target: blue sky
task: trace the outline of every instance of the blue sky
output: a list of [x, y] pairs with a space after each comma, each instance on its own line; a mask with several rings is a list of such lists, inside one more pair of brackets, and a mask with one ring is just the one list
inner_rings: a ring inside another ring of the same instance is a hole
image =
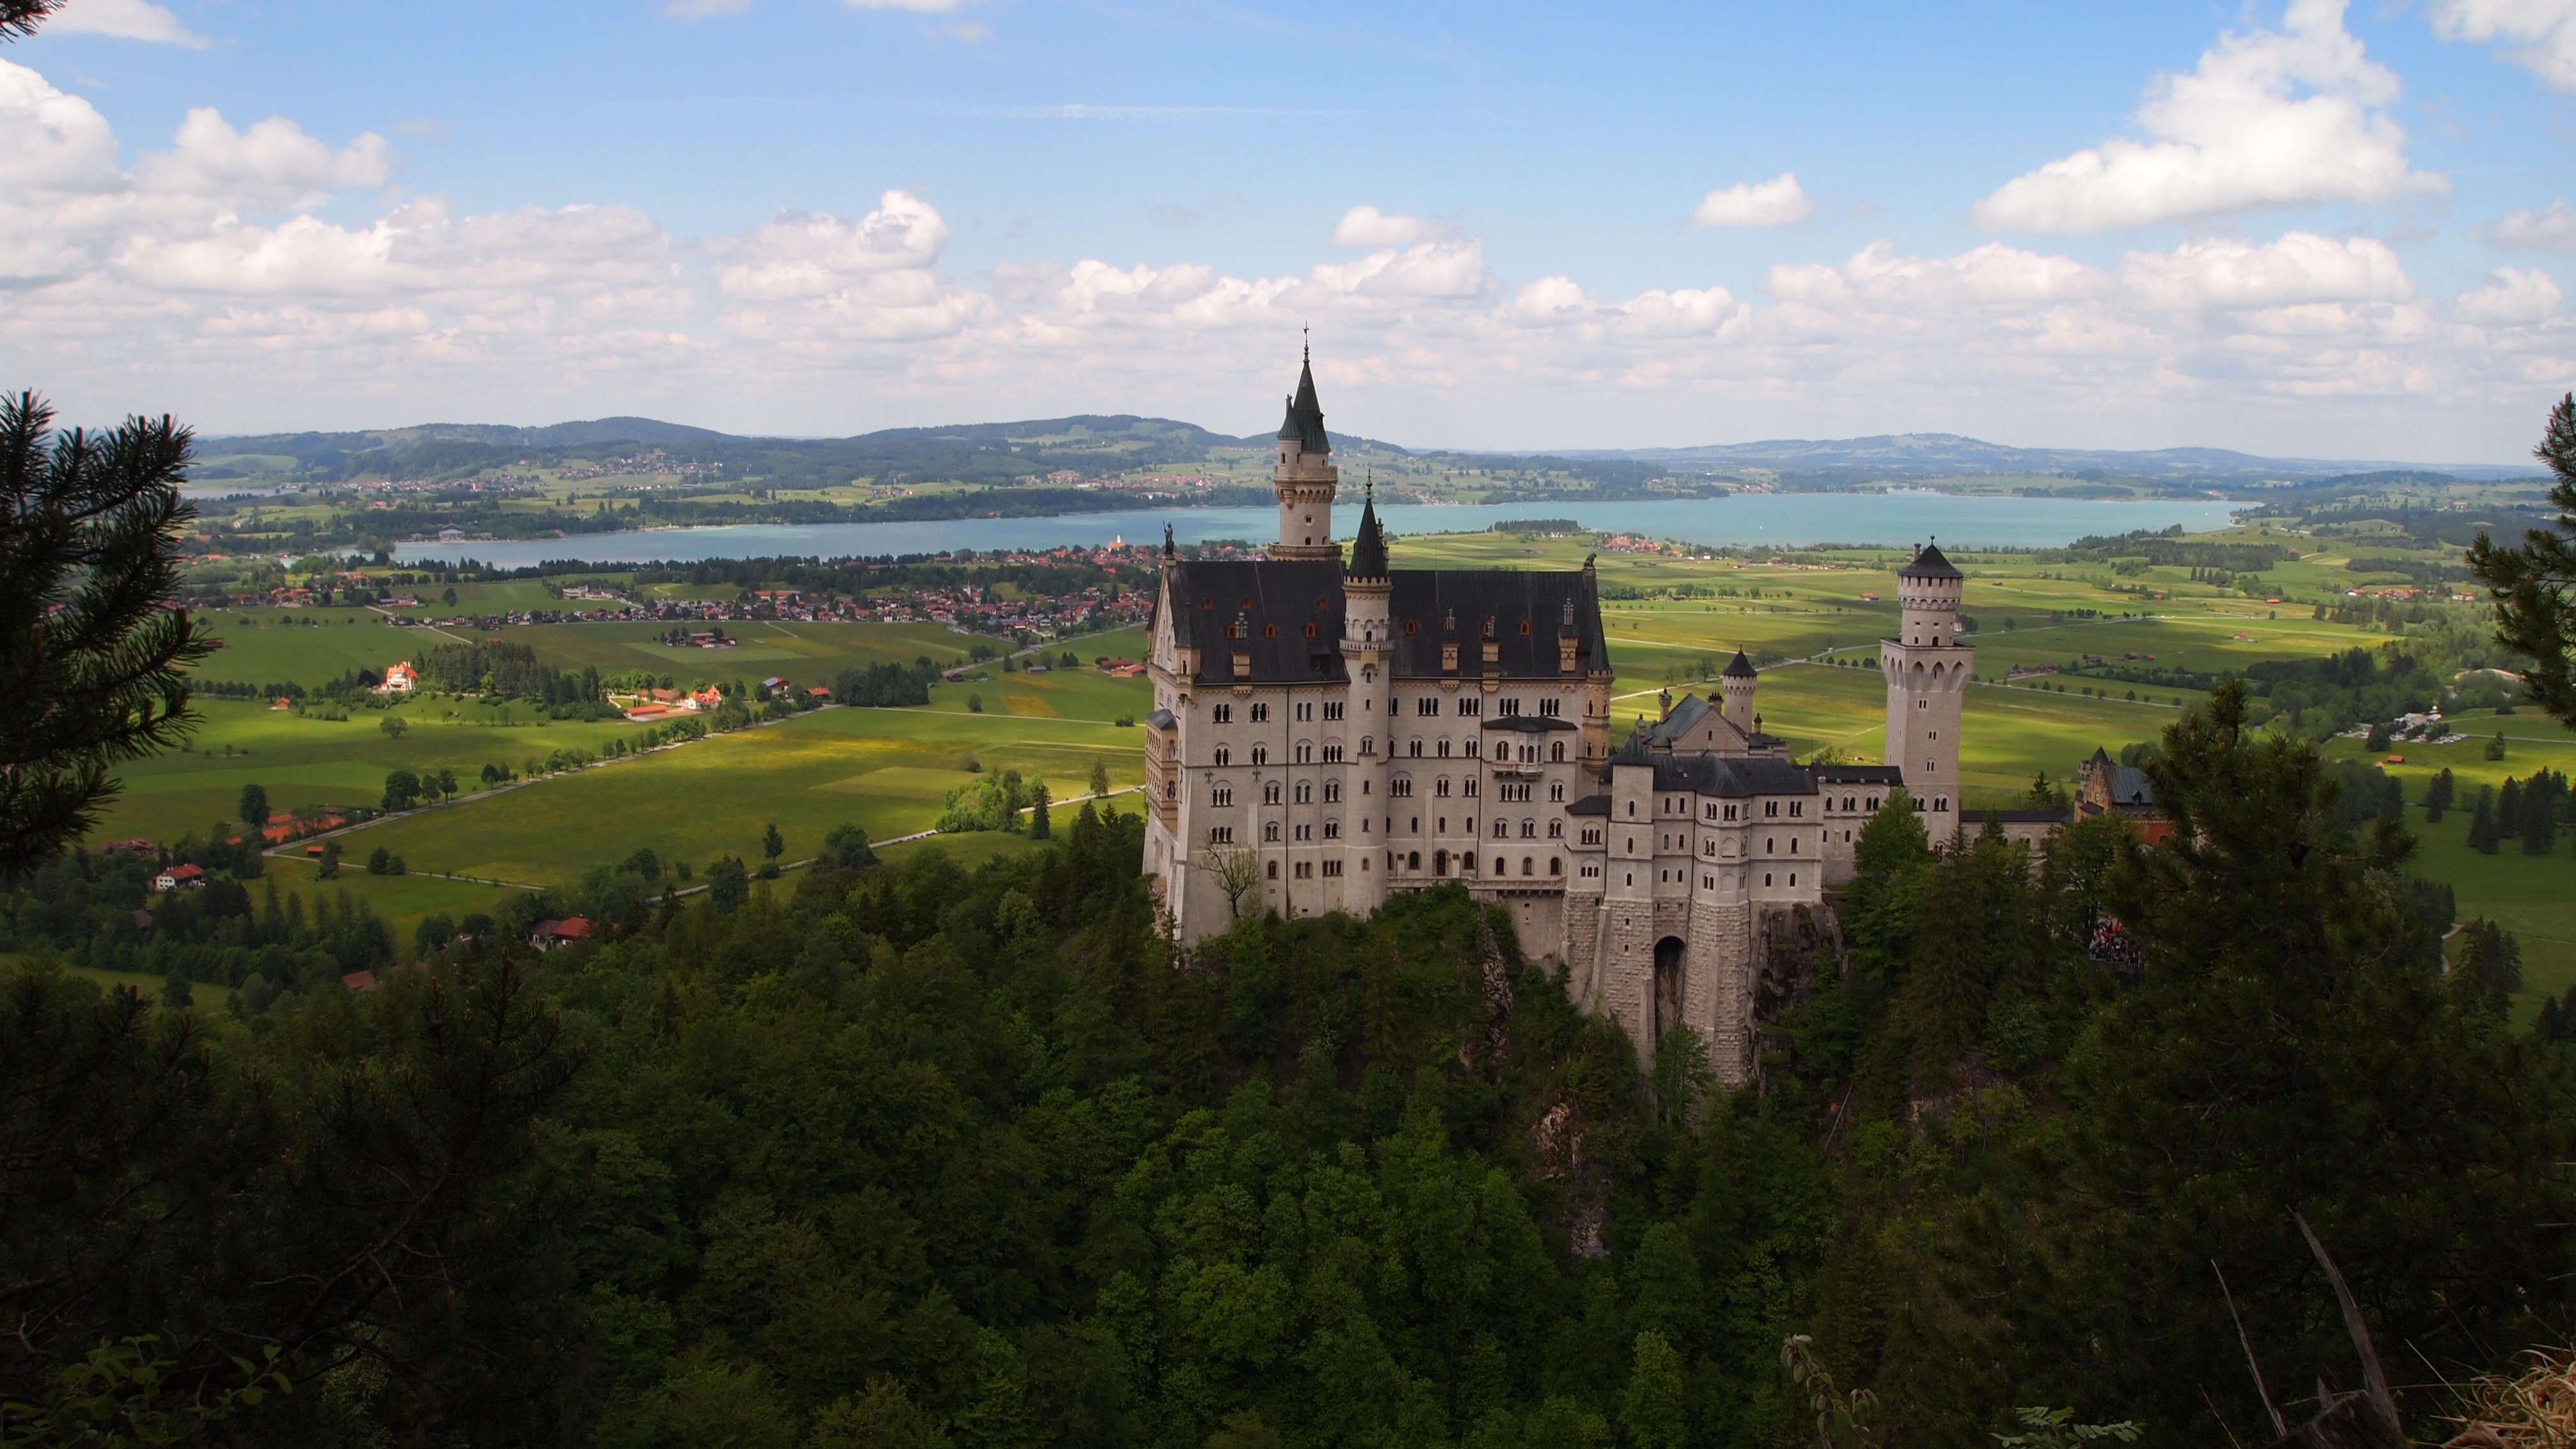
[[1083, 411], [1157, 412], [1242, 431], [1269, 425], [1307, 323], [1335, 425], [1403, 442], [1481, 447], [1619, 446], [1926, 429], [2062, 446], [2220, 445], [2307, 455], [2502, 462], [2522, 455], [2576, 371], [2576, 0], [2433, 0], [2421, 5], [1631, 7], [1049, 4], [996, 0], [857, 5], [828, 0], [426, 7], [76, 0], [44, 34], [0, 49], [0, 361], [79, 417], [171, 408], [212, 431], [647, 413], [716, 427], [801, 433]]

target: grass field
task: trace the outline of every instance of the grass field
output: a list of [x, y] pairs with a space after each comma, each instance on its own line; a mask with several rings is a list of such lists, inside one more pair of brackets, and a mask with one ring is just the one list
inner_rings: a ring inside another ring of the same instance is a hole
[[[938, 685], [923, 709], [828, 711], [414, 815], [351, 835], [358, 856], [382, 843], [415, 867], [533, 882], [563, 882], [642, 847], [700, 864], [726, 853], [757, 862], [760, 831], [775, 820], [797, 859], [835, 823], [856, 822], [880, 838], [928, 827], [948, 790], [973, 778], [964, 761], [1046, 776], [1059, 795], [1078, 791], [1099, 759], [1120, 786], [1138, 779], [1140, 736], [1111, 722], [1148, 708], [1147, 685], [1086, 670], [1011, 675], [988, 663], [980, 681]], [[2065, 692], [2002, 681], [2011, 666], [2062, 665], [2087, 654], [2207, 673], [2391, 642], [2384, 632], [2315, 620], [2312, 607], [2361, 581], [2345, 564], [2370, 541], [2283, 538], [2305, 554], [2263, 574], [2279, 604], [2199, 583], [2184, 568], [2041, 564], [2029, 555], [1961, 553], [1979, 682], [1969, 693], [1958, 789], [1971, 807], [2015, 800], [2038, 772], [2065, 783], [2092, 749], [2154, 738], [2198, 692], [2064, 679]], [[1767, 560], [1598, 552], [1605, 604], [1618, 730], [1654, 710], [1659, 689], [1700, 690], [1740, 647], [1767, 662], [1756, 706], [1801, 758], [1827, 746], [1864, 760], [1880, 754], [1885, 694], [1874, 666], [1877, 639], [1896, 628], [1899, 551], [1882, 548]], [[390, 740], [370, 713], [339, 725], [217, 700], [192, 751], [139, 763], [100, 834], [171, 839], [231, 814], [242, 783], [262, 783], [275, 805], [374, 803], [387, 770], [446, 766], [471, 779], [486, 761], [508, 764], [641, 732], [635, 725], [546, 723], [470, 703], [419, 699], [400, 708], [410, 731]], [[659, 624], [515, 625], [492, 631], [561, 669], [653, 670], [685, 683], [782, 676], [812, 685], [853, 666], [926, 657], [949, 667], [980, 639], [937, 625], [732, 623], [732, 650], [675, 649], [653, 641]], [[2576, 842], [2552, 860], [2467, 852], [2465, 811], [2430, 827], [2415, 813], [2425, 874], [2452, 883], [2464, 915], [2491, 915], [2521, 935], [2533, 992], [2576, 986]], [[204, 669], [214, 679], [314, 682], [407, 657], [443, 639], [362, 609], [241, 609], [216, 615], [227, 645]], [[2400, 747], [2409, 799], [2446, 763], [2470, 786], [2550, 766], [2576, 774], [2576, 738], [2528, 710], [2507, 720], [2462, 719], [2470, 745]], [[1594, 542], [1487, 533], [1401, 537], [1393, 552], [1402, 567], [1578, 568]], [[486, 909], [497, 888], [411, 876], [388, 880], [350, 875], [402, 934], [429, 912]], [[419, 585], [420, 614], [556, 607], [540, 583], [459, 584], [454, 607]], [[1080, 657], [1143, 655], [1146, 642], [1134, 630], [1067, 643]], [[969, 863], [1026, 843], [1002, 837], [944, 837], [934, 845]], [[666, 584], [647, 594], [730, 598], [733, 587]], [[2511, 739], [2507, 761], [2485, 762], [2482, 741], [2500, 722]], [[281, 882], [310, 875], [303, 861], [281, 861]]]

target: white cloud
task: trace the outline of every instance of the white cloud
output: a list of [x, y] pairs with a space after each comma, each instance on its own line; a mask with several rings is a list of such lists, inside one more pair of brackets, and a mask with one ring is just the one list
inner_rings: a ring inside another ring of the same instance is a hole
[[45, 24], [54, 33], [81, 32], [202, 49], [210, 42], [190, 30], [165, 6], [146, 0], [71, 0]]
[[2434, 0], [2430, 12], [2434, 32], [2444, 40], [2482, 43], [2501, 40], [2508, 44], [2507, 55], [2558, 90], [2576, 92], [2576, 0]]
[[690, 20], [745, 13], [751, 8], [752, 0], [669, 0], [664, 9], [664, 13], [674, 18]]
[[0, 59], [0, 139], [0, 186], [39, 192], [79, 192], [106, 189], [116, 184], [118, 144], [107, 121], [87, 100], [60, 92], [35, 71]]
[[1334, 246], [1371, 248], [1404, 246], [1446, 236], [1446, 228], [1415, 217], [1384, 213], [1374, 206], [1363, 204], [1352, 207], [1337, 223], [1329, 239]]
[[1771, 180], [1755, 183], [1742, 183], [1711, 191], [1699, 202], [1691, 217], [1692, 225], [1702, 227], [1769, 227], [1799, 222], [1811, 215], [1814, 207], [1803, 191], [1793, 172], [1785, 172]]
[[2386, 202], [2411, 192], [2446, 192], [2446, 179], [2409, 168], [2404, 131], [2387, 112], [2401, 91], [2395, 74], [2367, 57], [2360, 42], [2343, 28], [2344, 0], [2291, 0], [2283, 29], [2225, 32], [2189, 75], [2159, 75], [2150, 85], [2137, 119], [2153, 140], [2114, 138], [2015, 178], [1976, 204], [1976, 223], [1993, 230], [2077, 233], [2210, 216], [2264, 207], [2340, 201]]
[[2339, 242], [2309, 232], [2290, 232], [2273, 243], [2258, 245], [2228, 238], [2188, 242], [2170, 252], [2134, 252], [2124, 258], [2122, 281], [2142, 299], [2163, 307], [2263, 308], [2318, 303], [2377, 303], [2410, 301], [2416, 290], [2392, 249], [2369, 237]]
[[2498, 326], [2530, 326], [2554, 317], [2563, 295], [2550, 275], [2537, 269], [2524, 270], [2507, 267], [2494, 270], [2484, 286], [2457, 299], [2454, 310], [2463, 321]]
[[173, 149], [143, 157], [139, 180], [146, 189], [283, 205], [328, 189], [379, 187], [390, 178], [391, 153], [383, 137], [369, 131], [337, 152], [283, 117], [271, 117], [238, 132], [214, 108], [191, 108], [178, 130]]
[[2494, 245], [2549, 250], [2576, 250], [2576, 210], [2560, 199], [2544, 210], [2520, 209], [2482, 227], [2478, 235]]
[[834, 216], [787, 212], [723, 249], [727, 262], [718, 273], [719, 285], [728, 297], [762, 302], [826, 296], [864, 274], [894, 270], [917, 270], [934, 265], [950, 234], [942, 217], [925, 202], [897, 189], [882, 194], [878, 207], [853, 223]]
[[893, 10], [923, 13], [945, 13], [958, 9], [962, 0], [843, 0], [849, 8], [867, 10]]
[[655, 411], [737, 429], [810, 433], [970, 418], [1136, 410], [1249, 429], [1292, 372], [1298, 326], [1313, 323], [1318, 368], [1344, 426], [1402, 438], [1485, 446], [1579, 446], [1920, 428], [2104, 445], [2203, 442], [2318, 455], [2493, 457], [2493, 438], [2527, 432], [2531, 407], [2576, 384], [2576, 326], [2549, 275], [2507, 267], [2461, 298], [2428, 303], [2386, 243], [2303, 232], [2129, 250], [2104, 264], [2003, 242], [1922, 255], [1879, 240], [1832, 264], [1777, 264], [1747, 296], [1688, 277], [1614, 291], [1578, 271], [1496, 276], [1480, 237], [1378, 212], [1354, 213], [1336, 239], [1364, 246], [1259, 275], [1203, 257], [1019, 256], [967, 277], [950, 270], [951, 225], [927, 198], [893, 189], [853, 215], [782, 212], [735, 235], [681, 244], [645, 211], [612, 203], [461, 212], [439, 197], [378, 197], [391, 158], [380, 142], [324, 143], [282, 117], [236, 128], [209, 111], [129, 167], [100, 114], [31, 71], [0, 61], [1, 356], [41, 359], [43, 384], [73, 417], [171, 409], [214, 432], [456, 417], [523, 420]]

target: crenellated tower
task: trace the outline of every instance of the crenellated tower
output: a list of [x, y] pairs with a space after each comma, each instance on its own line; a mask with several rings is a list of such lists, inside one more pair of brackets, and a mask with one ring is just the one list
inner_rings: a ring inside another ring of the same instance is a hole
[[1887, 697], [1885, 763], [1899, 767], [1908, 791], [1921, 803], [1926, 827], [1935, 846], [1945, 846], [1956, 833], [1958, 818], [1958, 758], [1966, 687], [1972, 676], [1973, 648], [1961, 642], [1958, 624], [1965, 579], [1935, 546], [1926, 546], [1898, 573], [1900, 633], [1881, 642]]
[[1273, 485], [1280, 507], [1278, 540], [1269, 548], [1273, 559], [1340, 560], [1340, 549], [1334, 541], [1332, 510], [1338, 486], [1338, 469], [1330, 462], [1330, 445], [1312, 374], [1310, 349], [1302, 362], [1297, 390], [1288, 399], [1285, 419], [1278, 435]]

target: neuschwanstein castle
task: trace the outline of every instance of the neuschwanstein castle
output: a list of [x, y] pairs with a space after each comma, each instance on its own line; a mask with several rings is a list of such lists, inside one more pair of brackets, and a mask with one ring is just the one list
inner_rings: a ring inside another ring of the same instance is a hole
[[1756, 672], [1740, 652], [1724, 673], [1715, 702], [1688, 696], [1613, 747], [1611, 676], [1594, 570], [1394, 570], [1370, 499], [1346, 560], [1332, 532], [1338, 480], [1309, 363], [1302, 371], [1275, 446], [1279, 533], [1265, 560], [1179, 560], [1167, 541], [1148, 664], [1157, 706], [1146, 719], [1147, 870], [1184, 941], [1221, 931], [1238, 911], [1370, 913], [1391, 894], [1455, 881], [1512, 916], [1525, 956], [1565, 963], [1580, 1001], [1616, 1017], [1646, 1052], [1675, 1023], [1694, 1026], [1729, 1084], [1749, 1075], [1773, 950], [1814, 927], [1826, 889], [1849, 878], [1857, 834], [1891, 790], [1910, 789], [1936, 842], [1957, 829], [1953, 781], [1971, 652], [1956, 628], [1963, 576], [1931, 547], [1900, 572], [1901, 629], [1882, 643], [1889, 764], [1798, 765], [1760, 723]]

